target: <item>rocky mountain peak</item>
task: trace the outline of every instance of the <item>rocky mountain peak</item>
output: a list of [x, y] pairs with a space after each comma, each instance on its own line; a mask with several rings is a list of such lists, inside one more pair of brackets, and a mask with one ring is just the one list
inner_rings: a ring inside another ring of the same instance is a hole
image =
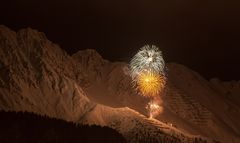
[[[217, 86], [206, 80], [194, 71], [184, 66], [178, 64], [172, 63], [167, 64], [167, 75], [168, 81], [166, 94], [163, 98], [163, 113], [156, 117], [159, 120], [151, 120], [142, 115], [146, 112], [145, 105], [146, 100], [137, 94], [132, 86], [131, 79], [128, 72], [128, 64], [117, 62], [110, 62], [104, 59], [95, 50], [89, 49], [78, 52], [70, 56], [56, 44], [53, 43], [46, 38], [45, 34], [29, 28], [15, 32], [4, 26], [0, 26], [0, 109], [4, 110], [25, 111], [32, 112], [79, 123], [85, 123], [103, 125], [111, 127], [117, 130], [127, 138], [129, 142], [140, 141], [144, 137], [150, 137], [156, 141], [163, 141], [187, 142], [192, 143], [196, 140], [196, 136], [188, 134], [194, 133], [197, 137], [202, 138], [203, 136], [226, 142], [239, 143], [239, 130], [240, 126], [239, 121], [240, 110], [239, 103], [228, 97], [222, 96], [222, 90], [216, 90], [223, 87], [225, 91], [230, 91], [228, 84], [217, 84]], [[240, 94], [235, 83], [231, 91], [235, 95]], [[205, 140], [197, 140], [197, 142], [204, 142]], [[121, 108], [126, 106], [133, 109]]]
[[88, 49], [80, 51], [79, 51], [71, 56], [73, 57], [73, 58], [79, 65], [80, 63], [82, 68], [83, 66], [83, 69], [87, 69], [91, 71], [94, 70], [98, 71], [102, 68], [101, 67], [108, 63], [108, 61], [102, 58], [102, 57], [96, 50], [92, 49]]

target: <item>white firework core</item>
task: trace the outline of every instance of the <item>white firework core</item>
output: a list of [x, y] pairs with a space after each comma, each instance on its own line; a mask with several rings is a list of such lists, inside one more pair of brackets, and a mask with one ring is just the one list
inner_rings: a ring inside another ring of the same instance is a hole
[[139, 51], [133, 58], [130, 63], [130, 66], [133, 79], [134, 78], [141, 73], [146, 70], [150, 71], [151, 72], [155, 72], [153, 73], [164, 75], [164, 71], [165, 63], [163, 58], [162, 53], [156, 46], [152, 45], [152, 46], [147, 45], [143, 47], [142, 47]]

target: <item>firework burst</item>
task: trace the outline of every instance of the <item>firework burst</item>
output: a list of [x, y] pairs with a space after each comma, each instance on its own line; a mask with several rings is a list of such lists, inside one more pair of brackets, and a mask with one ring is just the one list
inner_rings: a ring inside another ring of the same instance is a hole
[[155, 46], [153, 45], [151, 46], [147, 45], [143, 47], [139, 50], [139, 51], [132, 59], [130, 63], [130, 67], [133, 79], [134, 79], [140, 74], [143, 72], [148, 71], [153, 72], [155, 73], [164, 75], [164, 71], [165, 63], [162, 56], [162, 52]]
[[165, 84], [165, 72], [164, 74], [165, 63], [162, 56], [162, 52], [155, 46], [153, 45], [151, 46], [147, 45], [143, 47], [142, 47], [139, 51], [133, 58], [130, 63], [131, 77], [132, 75], [133, 82], [137, 90], [141, 92], [141, 95], [149, 97], [152, 97], [158, 95], [163, 88]]
[[134, 56], [130, 63], [131, 76], [132, 76], [133, 81], [135, 88], [136, 86], [137, 91], [140, 91], [141, 95], [145, 97], [147, 97], [151, 99], [152, 100], [148, 103], [147, 108], [149, 111], [149, 117], [152, 118], [156, 116], [162, 111], [162, 107], [156, 102], [160, 96], [157, 96], [160, 94], [166, 83], [165, 72], [165, 63], [162, 56], [162, 52], [155, 46], [151, 46], [147, 45], [143, 47], [142, 47], [138, 53]]
[[144, 96], [149, 97], [153, 97], [157, 95], [158, 95], [165, 85], [165, 77], [159, 74], [157, 74], [153, 72], [147, 71], [149, 72], [142, 72], [138, 77], [138, 79], [136, 83], [137, 83], [137, 88], [141, 93]]

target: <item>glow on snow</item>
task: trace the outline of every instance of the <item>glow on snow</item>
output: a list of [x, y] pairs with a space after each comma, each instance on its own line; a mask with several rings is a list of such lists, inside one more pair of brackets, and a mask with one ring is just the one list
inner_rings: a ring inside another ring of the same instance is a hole
[[152, 118], [160, 112], [161, 108], [157, 103], [153, 102], [149, 102], [146, 108], [149, 110], [149, 115], [150, 113], [149, 118]]

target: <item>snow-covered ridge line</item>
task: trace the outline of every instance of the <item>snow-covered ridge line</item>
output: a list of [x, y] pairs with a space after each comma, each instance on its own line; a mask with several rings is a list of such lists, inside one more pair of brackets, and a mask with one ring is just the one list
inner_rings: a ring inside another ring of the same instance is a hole
[[[225, 96], [221, 91], [221, 96], [218, 94], [216, 86], [203, 79], [200, 75], [183, 66], [176, 64], [167, 64], [169, 70], [168, 77], [168, 86], [166, 90], [166, 95], [163, 96], [164, 104], [164, 112], [157, 119], [162, 121], [155, 121], [150, 120], [141, 114], [147, 115], [144, 105], [146, 101], [138, 96], [131, 87], [131, 79], [128, 74], [128, 65], [125, 63], [112, 63], [104, 59], [94, 50], [90, 49], [78, 52], [71, 57], [57, 45], [48, 40], [44, 34], [30, 28], [21, 30], [17, 33], [4, 26], [0, 26], [0, 109], [4, 110], [27, 111], [75, 122], [94, 124], [109, 126], [117, 130], [125, 136], [129, 142], [138, 142], [149, 139], [153, 142], [155, 141], [193, 142], [205, 142], [201, 137], [204, 136], [225, 142], [227, 141], [235, 143], [239, 141], [237, 137], [240, 126], [238, 120], [239, 106], [238, 102], [231, 104], [233, 101], [229, 99], [225, 100]], [[169, 122], [178, 128], [178, 129], [162, 122]], [[217, 111], [219, 107], [223, 107], [224, 113]], [[233, 108], [235, 113], [225, 111]], [[234, 88], [233, 93], [237, 93], [237, 88]], [[121, 108], [126, 106], [131, 108]], [[212, 99], [216, 100], [213, 104]], [[192, 133], [196, 135], [187, 135]]]

